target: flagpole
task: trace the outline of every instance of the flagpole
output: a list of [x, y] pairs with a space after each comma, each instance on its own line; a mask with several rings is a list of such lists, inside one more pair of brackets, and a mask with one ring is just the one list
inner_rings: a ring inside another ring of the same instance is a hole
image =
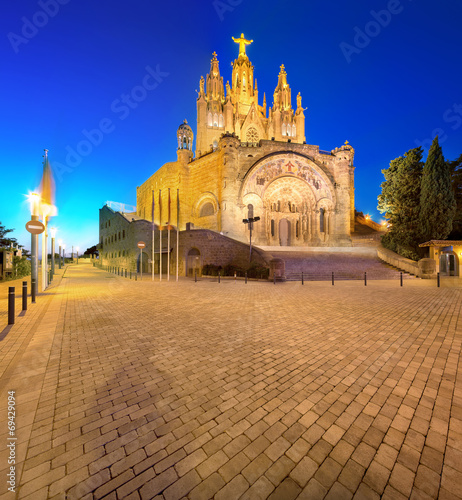
[[44, 291], [47, 287], [47, 283], [46, 279], [47, 269], [46, 257], [47, 247], [46, 239], [47, 225], [47, 219], [45, 215], [43, 215], [43, 221], [45, 228], [45, 229], [42, 234], [42, 254], [41, 263], [42, 285], [42, 291]]
[[177, 235], [176, 256], [176, 281], [178, 281], [179, 265], [179, 211], [180, 207], [179, 196], [179, 189], [177, 189]]
[[154, 190], [152, 190], [152, 260], [152, 281], [154, 281], [155, 273], [154, 269], [155, 263], [155, 246], [154, 248], [155, 240], [154, 232], [155, 230], [155, 226], [154, 219], [155, 211]]
[[170, 236], [171, 232], [170, 227], [170, 206], [171, 202], [170, 197], [170, 188], [168, 188], [168, 224], [167, 229], [168, 229], [167, 258], [167, 281], [169, 281], [170, 277]]
[[159, 267], [160, 281], [162, 281], [162, 205], [161, 190], [159, 190]]

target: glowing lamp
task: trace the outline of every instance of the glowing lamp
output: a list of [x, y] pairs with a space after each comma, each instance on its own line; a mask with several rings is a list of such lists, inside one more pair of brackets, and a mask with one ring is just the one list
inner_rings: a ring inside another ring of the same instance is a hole
[[32, 216], [39, 216], [40, 214], [40, 202], [41, 196], [37, 193], [30, 193], [28, 196], [28, 200], [30, 204], [30, 211]]

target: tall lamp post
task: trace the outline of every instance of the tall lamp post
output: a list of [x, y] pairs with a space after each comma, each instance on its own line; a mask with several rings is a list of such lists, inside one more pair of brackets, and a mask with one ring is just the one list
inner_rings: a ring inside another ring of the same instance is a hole
[[[38, 234], [31, 233], [31, 293], [32, 297], [36, 296], [38, 289]], [[36, 193], [31, 193], [29, 197], [31, 214], [31, 221], [39, 221], [40, 195]]]
[[79, 248], [77, 245], [76, 250], [76, 263], [78, 266], [78, 258]]
[[59, 249], [59, 259], [58, 257], [59, 269], [61, 269], [62, 268], [61, 261], [62, 242], [61, 238], [59, 241], [58, 239]]
[[250, 238], [250, 245], [249, 262], [251, 262], [252, 246], [252, 236], [253, 222], [259, 221], [260, 219], [260, 217], [250, 217], [246, 219], [243, 219], [243, 223], [248, 224], [249, 224]]
[[66, 247], [63, 243], [62, 248], [62, 261], [64, 267], [65, 264], [65, 249]]
[[53, 279], [55, 272], [55, 240], [57, 229], [53, 227], [54, 228], [50, 228], [51, 240], [51, 279]]

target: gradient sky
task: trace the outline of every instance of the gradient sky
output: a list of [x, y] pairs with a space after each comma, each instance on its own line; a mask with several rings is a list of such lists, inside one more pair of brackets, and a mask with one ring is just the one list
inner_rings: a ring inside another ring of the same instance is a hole
[[[38, 187], [41, 177], [43, 148], [47, 148], [55, 173], [58, 216], [52, 220], [69, 249], [72, 244], [84, 249], [98, 242], [98, 211], [108, 200], [136, 205], [136, 188], [163, 164], [176, 159], [176, 129], [186, 118], [196, 133], [196, 100], [200, 77], [209, 71], [212, 51], [216, 51], [225, 83], [231, 76], [231, 62], [237, 57], [238, 47], [231, 38], [243, 34], [254, 41], [246, 51], [255, 68], [261, 101], [265, 92], [270, 106], [281, 63], [285, 64], [294, 102], [299, 91], [306, 111], [306, 141], [328, 151], [349, 141], [356, 150], [355, 165], [356, 208], [381, 220], [376, 208], [383, 168], [387, 168], [390, 160], [417, 146], [424, 145], [426, 155], [431, 139], [438, 132], [445, 157], [453, 160], [462, 153], [462, 80], [460, 23], [462, 18], [462, 3], [458, 0], [436, 2], [429, 0], [356, 0], [352, 2], [249, 0], [165, 1], [139, 0], [55, 0], [9, 2], [0, 19], [1, 57], [3, 62], [1, 139], [2, 150], [0, 222], [15, 230], [13, 236], [29, 249], [30, 238], [23, 225], [31, 218], [25, 195]], [[121, 102], [132, 93], [137, 100], [131, 109]], [[157, 87], [149, 76], [149, 67], [157, 76]], [[91, 136], [94, 144], [85, 148], [86, 134]], [[147, 81], [151, 90], [136, 89]]]

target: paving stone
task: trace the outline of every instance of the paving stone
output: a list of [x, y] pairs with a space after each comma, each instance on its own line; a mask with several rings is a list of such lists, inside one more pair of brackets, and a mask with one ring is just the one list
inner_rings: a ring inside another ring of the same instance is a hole
[[[18, 398], [18, 414], [23, 415], [19, 488], [21, 498], [83, 498], [171, 498], [232, 495], [247, 498], [325, 498], [375, 497], [392, 498], [459, 498], [462, 481], [462, 391], [458, 386], [457, 370], [461, 352], [456, 329], [461, 304], [457, 289], [436, 288], [428, 281], [412, 280], [401, 290], [386, 282], [374, 282], [366, 289], [353, 282], [341, 282], [334, 288], [323, 283], [310, 283], [310, 287], [292, 283], [276, 287], [271, 283], [228, 283], [219, 288], [213, 282], [181, 280], [177, 283], [126, 280], [85, 264], [69, 267], [65, 278], [47, 292], [36, 305], [42, 316], [30, 310], [2, 341], [0, 367], [13, 360], [7, 379], [31, 381], [22, 388], [23, 402]], [[44, 357], [39, 376], [26, 374], [37, 345], [43, 346]], [[232, 303], [237, 314], [232, 323], [224, 303]], [[30, 335], [31, 345], [19, 350], [24, 335]], [[264, 312], [281, 305], [270, 318]], [[307, 330], [307, 318], [316, 326]], [[208, 321], [212, 314], [217, 325]]]

